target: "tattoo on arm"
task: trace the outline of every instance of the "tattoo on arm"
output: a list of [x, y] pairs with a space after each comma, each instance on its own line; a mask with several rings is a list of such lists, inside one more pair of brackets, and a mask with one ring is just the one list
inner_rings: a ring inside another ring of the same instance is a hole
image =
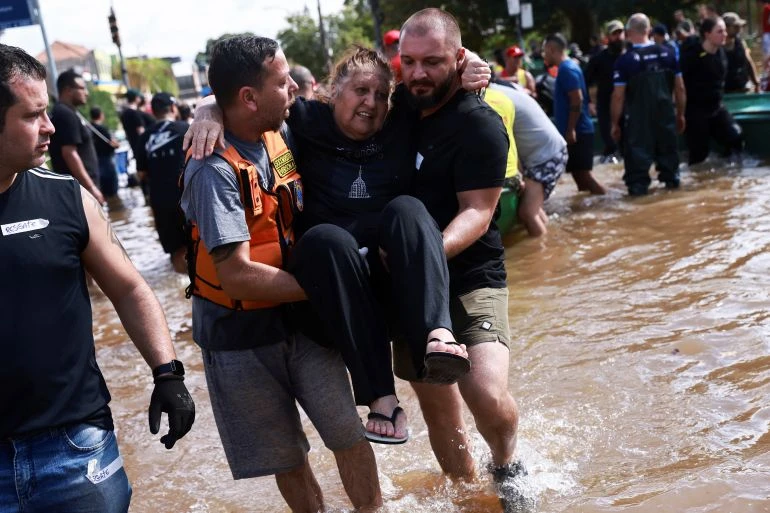
[[104, 211], [101, 204], [91, 195], [89, 193], [89, 196], [92, 201], [94, 207], [99, 214], [102, 219], [106, 222], [111, 242], [115, 245], [120, 249], [125, 261], [131, 261], [126, 251], [120, 242], [112, 226], [108, 217]]
[[215, 265], [220, 263], [226, 260], [235, 253], [235, 252], [242, 242], [235, 242], [222, 245], [215, 248], [210, 252], [212, 259]]

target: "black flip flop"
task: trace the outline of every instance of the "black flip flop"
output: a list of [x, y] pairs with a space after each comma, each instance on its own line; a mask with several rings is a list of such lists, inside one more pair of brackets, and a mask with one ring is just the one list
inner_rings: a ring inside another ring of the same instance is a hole
[[[409, 438], [409, 434], [408, 429], [405, 436], [401, 438], [391, 437], [366, 430], [365, 435], [366, 439], [372, 442], [392, 445], [405, 443]], [[396, 407], [393, 411], [391, 418], [385, 415], [377, 412], [371, 412], [366, 416], [369, 420], [374, 419], [387, 421], [392, 423], [395, 430], [395, 422], [398, 415], [405, 412], [401, 407]]]
[[[424, 361], [425, 365], [425, 371], [422, 382], [432, 384], [445, 384], [447, 385], [456, 383], [461, 377], [469, 372], [471, 368], [471, 361], [467, 358], [456, 354], [439, 351], [434, 351], [426, 354]], [[429, 342], [438, 341], [450, 345], [461, 345], [456, 342], [445, 342], [437, 339], [433, 339]]]

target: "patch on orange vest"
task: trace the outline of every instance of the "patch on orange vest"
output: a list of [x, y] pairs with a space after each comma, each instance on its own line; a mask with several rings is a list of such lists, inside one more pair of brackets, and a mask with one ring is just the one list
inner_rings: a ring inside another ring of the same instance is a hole
[[272, 162], [276, 173], [282, 178], [283, 178], [292, 172], [296, 171], [296, 165], [292, 154], [290, 151], [286, 151], [286, 152], [282, 154], [275, 158]]

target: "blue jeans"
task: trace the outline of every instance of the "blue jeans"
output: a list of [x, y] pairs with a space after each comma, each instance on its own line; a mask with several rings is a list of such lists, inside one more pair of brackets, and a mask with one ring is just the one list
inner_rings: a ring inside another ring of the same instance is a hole
[[0, 513], [35, 513], [39, 512], [76, 513], [124, 513], [128, 511], [131, 494], [131, 489], [122, 462], [114, 432], [87, 424], [81, 424], [60, 428], [53, 428], [37, 434], [8, 440], [0, 440]]

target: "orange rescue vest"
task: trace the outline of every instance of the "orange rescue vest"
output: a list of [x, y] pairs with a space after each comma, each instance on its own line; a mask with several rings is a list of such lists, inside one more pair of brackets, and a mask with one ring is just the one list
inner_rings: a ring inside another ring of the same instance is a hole
[[[287, 261], [289, 251], [294, 243], [293, 220], [295, 214], [303, 209], [303, 193], [301, 180], [293, 156], [280, 132], [266, 132], [262, 137], [271, 165], [274, 181], [273, 187], [269, 190], [262, 186], [259, 173], [255, 165], [242, 157], [231, 144], [225, 151], [215, 153], [228, 163], [237, 177], [250, 236], [250, 260], [283, 269]], [[234, 300], [226, 295], [217, 276], [215, 265], [194, 223], [190, 223], [190, 249], [188, 253], [188, 267], [191, 283], [186, 296], [194, 295], [228, 308], [239, 310], [252, 310], [277, 306], [275, 302], [262, 301]]]

